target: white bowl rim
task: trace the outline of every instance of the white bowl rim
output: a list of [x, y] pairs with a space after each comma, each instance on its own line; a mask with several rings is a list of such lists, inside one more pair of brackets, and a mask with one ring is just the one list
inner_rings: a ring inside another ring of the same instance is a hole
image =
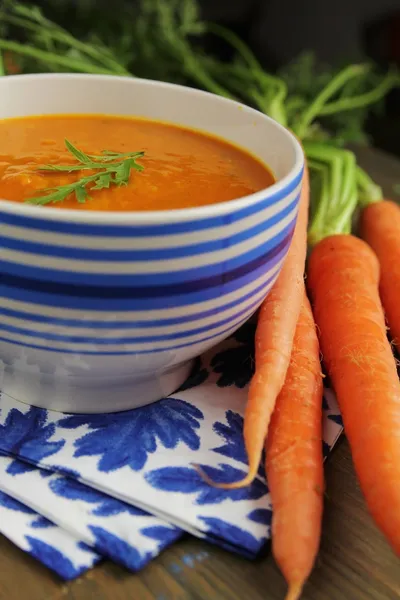
[[304, 155], [301, 145], [293, 134], [280, 124], [261, 112], [239, 102], [205, 91], [182, 85], [141, 78], [121, 76], [71, 73], [34, 74], [12, 75], [0, 79], [0, 85], [6, 81], [10, 83], [14, 80], [63, 79], [77, 80], [90, 78], [100, 81], [110, 81], [117, 80], [150, 87], [155, 86], [162, 88], [176, 88], [184, 90], [189, 95], [203, 95], [212, 96], [218, 102], [233, 105], [244, 108], [258, 119], [266, 119], [274, 124], [277, 129], [291, 141], [295, 154], [294, 165], [287, 175], [270, 186], [252, 194], [228, 201], [198, 207], [152, 211], [127, 211], [122, 212], [63, 209], [33, 206], [28, 204], [4, 200], [0, 198], [0, 210], [17, 216], [89, 225], [127, 226], [145, 224], [163, 224], [206, 219], [225, 215], [255, 204], [286, 189], [302, 170], [304, 165]]

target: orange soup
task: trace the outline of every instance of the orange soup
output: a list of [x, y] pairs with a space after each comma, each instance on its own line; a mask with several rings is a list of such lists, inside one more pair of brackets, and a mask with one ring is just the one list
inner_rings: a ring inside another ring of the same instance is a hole
[[[130, 211], [163, 210], [194, 207], [227, 201], [253, 193], [271, 185], [275, 180], [267, 167], [247, 152], [225, 141], [207, 134], [162, 122], [141, 119], [91, 115], [58, 115], [0, 120], [0, 198], [8, 200], [61, 208], [106, 211]], [[66, 138], [81, 155], [82, 161], [66, 147]], [[145, 153], [132, 159], [130, 153]], [[49, 201], [49, 194], [55, 194], [55, 201]]]

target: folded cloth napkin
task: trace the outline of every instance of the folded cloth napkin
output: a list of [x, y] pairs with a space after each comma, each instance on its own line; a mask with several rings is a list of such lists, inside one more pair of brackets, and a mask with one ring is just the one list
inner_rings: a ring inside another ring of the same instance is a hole
[[[2, 470], [0, 474], [0, 488], [26, 502], [30, 499], [21, 493], [22, 483], [17, 484], [21, 461], [41, 468], [30, 471], [31, 483], [42, 480], [41, 470], [49, 470], [61, 475], [59, 489], [72, 485], [70, 479], [81, 482], [87, 498], [79, 500], [88, 505], [89, 488], [156, 516], [155, 527], [170, 526], [171, 536], [179, 534], [171, 526], [198, 536], [249, 557], [256, 556], [270, 534], [271, 505], [262, 465], [253, 484], [243, 489], [225, 491], [211, 487], [204, 482], [193, 465], [198, 464], [216, 481], [226, 482], [241, 478], [246, 474], [247, 462], [242, 433], [247, 387], [252, 374], [254, 345], [254, 324], [246, 323], [235, 335], [218, 347], [197, 360], [188, 381], [179, 391], [156, 403], [133, 411], [101, 415], [67, 415], [27, 406], [3, 395], [0, 400], [0, 452], [19, 460], [8, 463], [4, 470], [15, 480], [13, 486]], [[104, 528], [104, 523], [92, 522], [93, 510], [90, 518], [79, 516], [79, 525], [68, 516], [69, 509], [63, 512], [62, 527], [84, 539], [103, 554], [112, 554], [106, 538], [96, 539], [90, 526]], [[327, 453], [341, 433], [342, 424], [333, 394], [327, 389], [324, 400], [324, 449]], [[61, 524], [57, 503], [68, 499], [74, 516], [78, 503], [65, 492], [62, 498], [54, 492], [51, 500], [46, 491], [46, 503], [40, 493], [35, 495], [34, 509]], [[121, 541], [135, 547], [143, 557], [150, 550], [142, 535], [129, 538], [120, 522], [105, 530]], [[162, 544], [153, 548], [153, 556], [163, 548]]]
[[61, 577], [66, 580], [74, 579], [95, 565], [102, 558], [82, 542], [20, 502], [0, 491], [0, 532], [16, 545], [54, 571]]
[[37, 468], [31, 465], [6, 456], [0, 456], [0, 490], [7, 493], [31, 509], [37, 509], [42, 516], [48, 519], [86, 544], [100, 554], [133, 571], [141, 569], [167, 545], [179, 538], [183, 534], [180, 530], [141, 510], [88, 487], [73, 478]]

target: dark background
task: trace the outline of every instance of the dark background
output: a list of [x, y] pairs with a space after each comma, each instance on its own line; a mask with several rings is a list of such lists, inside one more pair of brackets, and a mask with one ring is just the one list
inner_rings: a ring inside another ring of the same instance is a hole
[[[200, 0], [204, 18], [224, 24], [235, 30], [253, 49], [263, 64], [270, 69], [275, 69], [289, 61], [305, 50], [313, 50], [320, 60], [333, 64], [340, 62], [356, 62], [369, 57], [386, 67], [394, 63], [400, 68], [400, 0], [310, 0]], [[368, 124], [368, 129], [376, 145], [400, 156], [400, 91], [393, 91], [385, 102], [385, 109], [379, 117], [372, 117]], [[68, 28], [69, 17], [73, 14], [75, 19], [77, 11], [84, 15], [87, 8], [95, 6], [97, 14], [108, 14], [112, 5], [114, 15], [118, 15], [118, 8], [136, 0], [38, 0], [39, 4]], [[223, 55], [226, 50], [222, 47], [212, 47], [213, 52]]]

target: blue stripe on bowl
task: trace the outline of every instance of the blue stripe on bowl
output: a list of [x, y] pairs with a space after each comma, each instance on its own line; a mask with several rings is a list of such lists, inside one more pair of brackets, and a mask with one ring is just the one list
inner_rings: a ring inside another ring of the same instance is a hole
[[124, 344], [132, 344], [134, 343], [141, 344], [145, 343], [180, 340], [190, 336], [199, 334], [216, 329], [224, 325], [231, 323], [241, 316], [256, 308], [260, 301], [259, 299], [229, 317], [220, 320], [212, 324], [184, 331], [160, 335], [153, 335], [130, 337], [100, 337], [99, 335], [90, 337], [71, 335], [62, 335], [49, 332], [40, 332], [0, 323], [0, 331], [27, 336], [38, 339], [72, 343], [77, 344], [87, 344], [89, 343], [99, 345]]
[[[230, 279], [240, 275], [243, 270], [257, 266], [263, 262], [271, 261], [292, 235], [296, 216], [277, 236], [249, 251], [214, 264], [171, 272], [168, 271], [126, 275], [68, 271], [19, 264], [0, 259], [0, 270], [5, 284], [9, 286], [10, 276], [31, 281], [37, 280], [37, 285], [49, 285], [48, 289], [59, 287], [65, 289], [69, 286], [77, 286], [83, 295], [87, 295], [89, 288], [96, 288], [95, 294], [104, 297], [111, 289], [113, 297], [118, 296], [126, 290], [131, 290], [126, 292], [139, 297], [154, 297], [154, 295], [174, 295], [178, 293], [185, 293], [191, 286], [206, 287], [221, 284], [226, 278]], [[35, 287], [32, 282], [31, 287]]]
[[230, 326], [219, 333], [204, 337], [199, 340], [192, 342], [176, 345], [172, 345], [164, 348], [136, 351], [125, 351], [103, 352], [98, 349], [92, 351], [84, 350], [79, 350], [59, 349], [46, 346], [42, 346], [38, 344], [28, 344], [7, 339], [6, 337], [0, 337], [0, 342], [4, 342], [23, 347], [51, 352], [70, 354], [89, 355], [110, 356], [131, 355], [140, 355], [167, 352], [174, 351], [206, 342], [210, 341], [216, 338], [220, 338], [221, 339], [232, 331], [237, 329], [250, 317], [250, 313], [245, 315], [245, 317], [235, 324]]
[[170, 326], [196, 322], [198, 320], [214, 316], [220, 313], [231, 309], [238, 305], [246, 302], [247, 300], [261, 292], [273, 277], [271, 277], [246, 294], [232, 301], [220, 306], [200, 312], [182, 316], [170, 318], [147, 320], [141, 319], [135, 315], [132, 315], [132, 321], [126, 320], [87, 320], [86, 315], [83, 314], [81, 319], [73, 319], [34, 314], [33, 313], [0, 307], [0, 315], [13, 318], [36, 323], [41, 323], [52, 324], [56, 326], [61, 326], [78, 328], [117, 329], [123, 329], [139, 327], [158, 328], [164, 326]]
[[[164, 283], [160, 285], [142, 285], [115, 287], [115, 279], [110, 276], [98, 277], [103, 285], [87, 285], [86, 281], [93, 279], [87, 274], [82, 274], [76, 283], [62, 283], [66, 272], [61, 272], [49, 270], [52, 275], [51, 281], [40, 280], [39, 275], [45, 270], [27, 266], [16, 265], [0, 260], [0, 266], [2, 286], [13, 287], [36, 292], [82, 298], [124, 299], [133, 298], [151, 298], [168, 297], [203, 291], [218, 286], [224, 286], [264, 265], [270, 268], [278, 261], [278, 256], [282, 250], [288, 247], [292, 237], [293, 227], [278, 244], [260, 255], [256, 252], [256, 257], [228, 271], [226, 267], [238, 262], [237, 260], [227, 261], [218, 265], [214, 265], [209, 276], [201, 279], [187, 280], [182, 276], [182, 272], [167, 274], [160, 274], [160, 278]], [[149, 280], [159, 280], [157, 274], [135, 276], [124, 278], [128, 284], [132, 281], [145, 283]], [[180, 281], [172, 283], [167, 280], [170, 275], [172, 281], [177, 279], [180, 274]], [[33, 273], [37, 273], [38, 279], [31, 279]], [[253, 251], [247, 255], [254, 256]], [[200, 269], [193, 269], [192, 271], [200, 271]]]
[[[60, 308], [99, 310], [113, 313], [117, 311], [146, 310], [174, 308], [215, 299], [230, 292], [234, 292], [264, 276], [272, 269], [273, 265], [284, 257], [292, 239], [288, 238], [286, 245], [279, 249], [271, 264], [261, 260], [261, 266], [247, 265], [242, 275], [236, 273], [230, 274], [231, 278], [217, 277], [213, 285], [203, 289], [202, 285], [197, 282], [193, 282], [181, 293], [175, 288], [177, 295], [170, 295], [171, 288], [167, 287], [157, 290], [160, 295], [143, 297], [137, 295], [137, 289], [119, 290], [118, 296], [115, 289], [100, 288], [104, 295], [100, 297], [98, 288], [82, 288], [78, 286], [69, 286], [45, 283], [8, 276], [2, 277], [0, 288], [0, 296], [22, 302], [45, 305]], [[166, 291], [167, 295], [162, 296], [161, 291]], [[150, 288], [144, 288], [144, 292]], [[88, 292], [84, 296], [83, 291]]]
[[172, 223], [137, 225], [112, 225], [96, 224], [74, 223], [67, 221], [52, 220], [49, 216], [43, 219], [8, 213], [0, 210], [0, 223], [39, 230], [77, 235], [109, 237], [133, 237], [166, 236], [176, 234], [205, 230], [210, 228], [219, 227], [239, 221], [246, 217], [253, 215], [279, 201], [295, 190], [302, 180], [303, 169], [289, 182], [286, 187], [255, 203], [229, 214], [183, 222]]
[[[116, 311], [151, 310], [184, 306], [210, 300], [214, 300], [222, 295], [234, 292], [268, 274], [272, 267], [263, 263], [259, 268], [252, 270], [235, 280], [223, 282], [222, 285], [199, 291], [195, 289], [188, 289], [186, 293], [175, 296], [162, 296], [149, 299], [133, 296], [113, 298], [112, 289], [106, 298], [94, 294], [88, 297], [83, 297], [76, 286], [68, 286], [68, 292], [75, 295], [62, 295], [63, 290], [59, 288], [57, 293], [57, 285], [50, 293], [46, 287], [38, 289], [28, 287], [33, 282], [13, 278], [10, 285], [4, 283], [0, 285], [0, 296], [14, 300], [62, 308], [68, 308], [84, 310], [99, 310], [112, 313]], [[290, 239], [287, 244], [276, 257], [278, 262], [284, 257], [290, 244]]]
[[165, 260], [176, 258], [183, 258], [221, 250], [232, 247], [255, 236], [279, 223], [294, 210], [298, 202], [299, 196], [296, 196], [294, 200], [275, 215], [241, 232], [214, 240], [183, 246], [168, 247], [168, 237], [165, 241], [167, 247], [154, 249], [121, 250], [117, 248], [108, 250], [84, 248], [78, 248], [74, 246], [75, 242], [74, 236], [71, 236], [71, 246], [34, 242], [24, 239], [5, 235], [1, 237], [1, 247], [9, 249], [44, 256], [80, 260], [120, 262]]

